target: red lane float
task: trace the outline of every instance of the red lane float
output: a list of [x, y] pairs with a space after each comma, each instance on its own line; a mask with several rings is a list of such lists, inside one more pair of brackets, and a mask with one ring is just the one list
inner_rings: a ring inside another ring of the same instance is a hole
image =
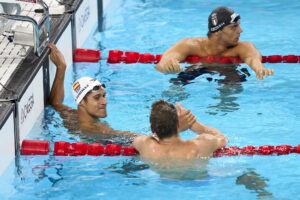
[[[163, 55], [157, 54], [159, 55], [153, 55], [149, 53], [139, 54], [141, 53], [130, 51], [125, 52], [118, 50], [110, 50], [109, 55], [107, 59], [107, 63], [128, 63], [126, 64], [135, 63], [158, 63]], [[222, 57], [214, 56], [201, 57], [197, 56], [188, 56], [182, 63], [186, 62], [191, 64], [198, 63], [206, 63], [211, 64], [215, 63], [224, 64], [238, 64], [243, 62], [239, 57], [235, 57], [223, 56]], [[101, 50], [83, 49], [75, 49], [74, 62], [98, 62], [101, 58]], [[269, 56], [262, 56], [262, 63], [296, 63], [300, 62], [300, 56], [292, 55], [280, 56], [282, 55], [271, 55]]]
[[49, 146], [49, 141], [30, 140], [29, 140], [23, 140], [21, 147], [21, 155], [47, 155], [49, 152], [50, 144]]
[[86, 49], [76, 49], [75, 51], [74, 58], [74, 62], [98, 62], [101, 58], [101, 52], [100, 50]]
[[[121, 145], [112, 144], [108, 144], [107, 143], [105, 147], [97, 143], [89, 145], [81, 142], [71, 143], [63, 141], [59, 141], [54, 143], [54, 147], [53, 156], [82, 156], [87, 155], [98, 156], [102, 155], [111, 156], [123, 155], [124, 156], [131, 156], [139, 153], [131, 146], [125, 147], [123, 149]], [[49, 141], [29, 140], [23, 140], [21, 148], [21, 155], [46, 155], [49, 153], [50, 149]]]
[[288, 56], [283, 56], [282, 59], [283, 62], [286, 63], [296, 63], [300, 62], [300, 56], [290, 55], [286, 55]]
[[229, 156], [240, 155], [281, 155], [293, 153], [300, 153], [300, 145], [293, 147], [290, 145], [281, 145], [277, 146], [266, 145], [258, 147], [250, 146], [242, 147], [242, 148], [231, 146], [233, 147], [228, 147], [221, 149], [218, 150], [214, 152], [213, 157]]
[[54, 143], [54, 153], [52, 153], [56, 156], [69, 156], [67, 155], [74, 156], [81, 156], [85, 155], [100, 156], [100, 155], [113, 156], [121, 155], [128, 156], [136, 155], [138, 151], [136, 151], [131, 150], [135, 148], [131, 147], [124, 147], [123, 150], [121, 145], [111, 144], [107, 144], [105, 147], [99, 144], [100, 143], [95, 143], [91, 145], [88, 145], [84, 143], [80, 142], [70, 144], [69, 142], [60, 141]]
[[[126, 156], [130, 156], [137, 155], [138, 153], [133, 146], [124, 147], [123, 149], [121, 145], [112, 144], [108, 144], [104, 147], [98, 143], [96, 143], [89, 145], [81, 142], [71, 143], [63, 141], [59, 141], [54, 143], [54, 150], [53, 155], [58, 156], [82, 156], [86, 155], [97, 156], [103, 155], [108, 156], [117, 156], [121, 155]], [[213, 157], [229, 156], [244, 155], [281, 155], [293, 153], [300, 153], [300, 145], [293, 147], [290, 145], [282, 145], [276, 146], [266, 145], [257, 147], [251, 146], [241, 147], [243, 148], [233, 146], [220, 149], [214, 152]], [[50, 152], [49, 141], [29, 140], [23, 140], [21, 150], [21, 155], [46, 155]]]

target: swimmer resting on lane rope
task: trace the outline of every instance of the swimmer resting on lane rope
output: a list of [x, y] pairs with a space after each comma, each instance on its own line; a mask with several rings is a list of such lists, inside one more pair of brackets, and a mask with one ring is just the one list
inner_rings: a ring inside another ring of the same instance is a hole
[[252, 68], [256, 74], [256, 77], [261, 80], [263, 76], [267, 77], [274, 74], [273, 69], [267, 69], [263, 66], [261, 54], [251, 42], [243, 42], [238, 40], [242, 31], [240, 24], [240, 15], [235, 13], [231, 9], [224, 7], [218, 7], [212, 11], [208, 19], [208, 26], [209, 30], [207, 36], [209, 37], [199, 37], [182, 39], [166, 51], [163, 55], [160, 61], [155, 68], [162, 73], [179, 73], [182, 69], [179, 64], [179, 62], [185, 60], [189, 56], [198, 56], [202, 57], [211, 56], [223, 56], [240, 57], [243, 62], [244, 62]]

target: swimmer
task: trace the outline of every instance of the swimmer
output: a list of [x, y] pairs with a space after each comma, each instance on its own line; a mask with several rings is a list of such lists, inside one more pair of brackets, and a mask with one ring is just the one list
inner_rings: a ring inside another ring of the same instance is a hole
[[244, 62], [253, 69], [258, 79], [262, 80], [264, 76], [267, 77], [274, 74], [274, 69], [267, 69], [263, 66], [261, 54], [251, 42], [239, 41], [240, 35], [242, 32], [240, 25], [240, 15], [228, 8], [224, 7], [218, 7], [212, 11], [208, 19], [208, 28], [209, 30], [206, 37], [184, 38], [167, 50], [163, 55], [159, 63], [154, 67], [159, 71], [166, 74], [171, 73], [179, 73], [182, 69], [179, 62], [184, 60], [189, 56], [198, 56], [202, 57], [209, 56], [229, 56], [234, 57], [238, 56]]
[[[175, 106], [163, 100], [153, 102], [150, 115], [150, 124], [153, 135], [149, 136], [138, 136], [134, 139], [133, 146], [140, 154], [142, 158], [151, 159], [181, 159], [190, 160], [198, 158], [208, 158], [212, 156], [213, 152], [226, 146], [228, 140], [221, 132], [216, 129], [203, 124], [197, 121], [194, 122], [190, 128], [194, 132], [199, 136], [189, 140], [181, 140], [178, 129], [178, 114], [177, 112], [186, 112], [185, 108], [180, 104], [177, 104], [178, 109], [176, 110]], [[190, 116], [194, 118], [196, 116]]]
[[[64, 57], [54, 44], [49, 44], [49, 48], [51, 49], [50, 58], [57, 68], [55, 78], [51, 90], [49, 98], [49, 103], [60, 115], [64, 121], [64, 125], [69, 129], [73, 131], [79, 130], [83, 130], [87, 133], [99, 133], [109, 135], [128, 135], [135, 136], [139, 134], [126, 131], [121, 131], [115, 130], [105, 123], [100, 121], [99, 118], [105, 118], [107, 115], [107, 103], [105, 85], [94, 78], [88, 77], [82, 77], [75, 81], [73, 85], [72, 92], [74, 98], [77, 104], [77, 109], [73, 109], [62, 103], [64, 99], [64, 80], [66, 68]], [[178, 117], [181, 124], [180, 131], [183, 131], [189, 128], [196, 120], [192, 118], [193, 114], [188, 110], [180, 113]]]

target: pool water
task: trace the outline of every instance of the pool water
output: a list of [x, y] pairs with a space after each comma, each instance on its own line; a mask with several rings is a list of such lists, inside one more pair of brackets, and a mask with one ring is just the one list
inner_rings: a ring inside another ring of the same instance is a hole
[[[178, 80], [178, 74], [164, 75], [156, 71], [153, 64], [108, 64], [103, 60], [98, 63], [77, 63], [69, 67], [66, 73], [65, 88], [65, 104], [77, 108], [71, 93], [72, 82], [76, 79], [85, 75], [97, 78], [107, 86], [108, 116], [105, 120], [115, 129], [150, 135], [149, 116], [151, 104], [156, 100], [163, 98], [173, 103], [180, 102], [197, 116], [198, 121], [218, 129], [230, 139], [228, 146], [253, 146], [286, 144], [294, 146], [300, 144], [300, 111], [299, 64], [265, 64], [265, 67], [274, 69], [274, 75], [262, 81], [256, 79], [253, 71], [243, 63], [235, 70], [228, 69], [229, 75], [244, 74], [247, 81], [220, 83], [225, 77], [218, 74], [203, 74], [184, 84]], [[208, 164], [205, 177], [193, 180], [187, 180], [164, 178], [137, 157], [108, 156], [56, 157], [51, 155], [45, 156], [22, 156], [17, 158], [0, 178], [0, 199], [214, 199], [300, 199], [299, 190], [300, 186], [299, 153], [279, 156], [243, 156], [212, 158]], [[222, 5], [230, 7], [241, 15], [241, 26], [244, 31], [241, 35], [241, 41], [252, 41], [263, 55], [285, 55], [292, 54], [299, 55], [300, 47], [297, 43], [300, 39], [299, 30], [299, 17], [300, 2], [295, 0], [287, 2], [281, 1], [255, 0], [238, 2], [234, 1], [221, 2], [214, 0], [208, 2], [200, 0], [190, 0], [186, 1], [172, 0], [161, 1], [155, 0], [115, 0], [109, 4], [106, 16], [106, 30], [102, 33], [96, 33], [86, 42], [84, 47], [101, 49], [104, 57], [108, 55], [108, 50], [114, 49], [144, 53], [161, 54], [169, 47], [182, 38], [187, 37], [205, 36], [207, 31], [207, 17], [214, 8]], [[52, 149], [54, 141], [63, 141], [92, 143], [101, 140], [96, 136], [89, 136], [64, 128], [61, 118], [49, 105], [35, 125], [27, 139], [50, 140]], [[185, 140], [196, 136], [189, 130], [181, 134]], [[118, 143], [123, 139], [113, 138]], [[243, 72], [245, 67], [250, 76]], [[190, 64], [184, 64], [188, 69]]]

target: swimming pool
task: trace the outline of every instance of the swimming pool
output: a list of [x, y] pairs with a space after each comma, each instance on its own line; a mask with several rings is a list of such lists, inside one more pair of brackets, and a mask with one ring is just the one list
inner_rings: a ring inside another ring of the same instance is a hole
[[[107, 64], [104, 60], [98, 63], [78, 63], [68, 69], [65, 84], [65, 103], [73, 107], [76, 106], [71, 94], [71, 87], [74, 80], [80, 76], [88, 75], [95, 77], [107, 85], [108, 101], [108, 116], [106, 120], [114, 129], [125, 130], [146, 134], [150, 134], [148, 118], [151, 104], [155, 100], [163, 98], [171, 102], [179, 101], [196, 115], [200, 121], [221, 130], [230, 140], [229, 146], [255, 146], [288, 144], [294, 146], [299, 144], [300, 138], [298, 131], [300, 127], [299, 78], [299, 64], [265, 64], [266, 67], [274, 68], [276, 74], [262, 81], [257, 80], [250, 68], [243, 64], [237, 69], [247, 68], [250, 74], [246, 81], [232, 84], [219, 84], [215, 81], [208, 82], [207, 78], [221, 80], [224, 76], [203, 74], [188, 84], [176, 84], [177, 75], [162, 75], [153, 69], [154, 64]], [[162, 178], [141, 161], [133, 157], [93, 157], [89, 156], [79, 157], [23, 156], [16, 160], [0, 178], [0, 199], [179, 199], [296, 199], [300, 197], [298, 190], [300, 183], [297, 178], [300, 174], [299, 163], [300, 154], [290, 154], [282, 156], [245, 156], [212, 158], [207, 167], [207, 176], [202, 179], [192, 180], [178, 180]], [[114, 49], [161, 54], [170, 46], [183, 37], [205, 36], [207, 29], [207, 18], [212, 9], [220, 5], [218, 1], [205, 2], [196, 0], [182, 1], [147, 1], [129, 0], [127, 1], [115, 1], [108, 6], [106, 31], [95, 35], [84, 46], [88, 48], [98, 47], [103, 50], [104, 57], [110, 49]], [[222, 4], [232, 8], [241, 15], [241, 25], [244, 31], [240, 39], [253, 42], [263, 55], [283, 55], [292, 54], [299, 55], [300, 47], [295, 45], [300, 39], [298, 32], [300, 26], [296, 23], [300, 17], [296, 14], [300, 7], [300, 2], [290, 0], [288, 4], [283, 1], [254, 1], [228, 2]], [[94, 136], [83, 136], [75, 132], [70, 132], [64, 127], [59, 116], [51, 107], [47, 107], [27, 139], [41, 139], [53, 142], [61, 140], [74, 142], [79, 141], [90, 142], [97, 141]], [[196, 136], [188, 131], [181, 134], [186, 139]]]

